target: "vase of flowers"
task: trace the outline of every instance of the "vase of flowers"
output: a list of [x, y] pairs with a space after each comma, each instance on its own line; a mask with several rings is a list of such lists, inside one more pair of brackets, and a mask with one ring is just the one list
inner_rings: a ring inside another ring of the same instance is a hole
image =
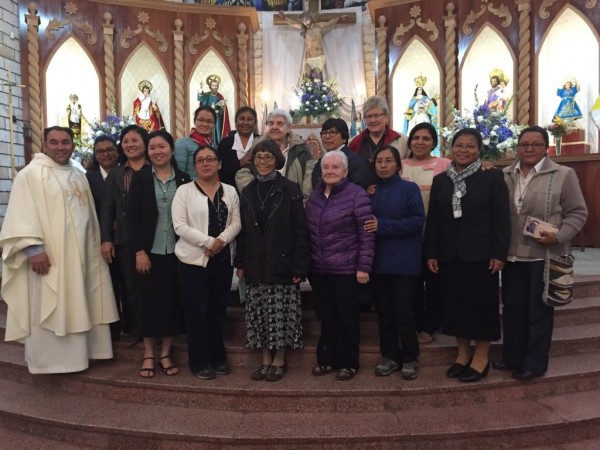
[[483, 144], [483, 149], [481, 153], [481, 159], [497, 160], [503, 158], [509, 150], [516, 147], [518, 135], [524, 127], [516, 124], [507, 116], [507, 112], [512, 101], [513, 97], [509, 99], [504, 109], [499, 111], [492, 110], [485, 103], [480, 105], [475, 91], [475, 108], [471, 111], [467, 110], [461, 111], [454, 109], [454, 118], [452, 123], [447, 127], [441, 128], [441, 134], [444, 138], [444, 153], [449, 152], [452, 140], [457, 131], [464, 128], [474, 128], [478, 130], [482, 136]]
[[573, 126], [572, 122], [568, 122], [558, 116], [554, 116], [551, 124], [546, 127], [549, 133], [554, 137], [555, 143], [555, 148], [556, 156], [560, 156], [561, 152], [562, 138], [565, 134], [569, 134], [573, 130]]
[[[319, 118], [320, 116], [331, 117], [338, 117], [341, 98], [335, 88], [335, 83], [332, 81], [325, 82], [317, 78], [311, 79], [305, 77], [295, 89], [296, 94], [299, 100], [299, 105], [294, 112], [294, 116], [302, 117]], [[309, 124], [312, 123], [312, 119], [307, 119]]]

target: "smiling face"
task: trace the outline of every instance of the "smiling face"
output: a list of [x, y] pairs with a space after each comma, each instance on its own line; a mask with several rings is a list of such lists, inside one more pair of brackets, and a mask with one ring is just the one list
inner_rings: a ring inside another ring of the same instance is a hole
[[342, 159], [338, 156], [332, 153], [332, 156], [325, 158], [322, 162], [321, 169], [322, 167], [322, 178], [325, 184], [331, 187], [336, 185], [340, 182], [347, 176], [348, 170], [344, 165]]
[[274, 116], [269, 120], [268, 125], [269, 131], [268, 129], [269, 138], [281, 145], [286, 142], [287, 136], [291, 130], [291, 126], [288, 124], [283, 116]]
[[366, 111], [364, 116], [366, 123], [368, 129], [370, 134], [376, 136], [381, 136], [385, 130], [388, 122], [388, 115], [384, 113], [383, 109], [380, 107], [375, 107]]
[[253, 115], [253, 114], [248, 111], [244, 111], [238, 115], [235, 121], [236, 129], [240, 135], [246, 137], [251, 135], [255, 129], [256, 125], [256, 120]]
[[104, 170], [108, 172], [117, 165], [118, 155], [115, 146], [110, 140], [106, 140], [95, 143], [97, 144], [94, 147], [94, 154], [95, 158], [98, 163]]
[[259, 175], [264, 176], [270, 175], [271, 173], [275, 171], [276, 163], [276, 159], [270, 152], [266, 151], [258, 151], [254, 158], [254, 164], [256, 168]]
[[413, 154], [414, 160], [425, 160], [429, 158], [432, 151], [434, 147], [434, 141], [428, 130], [424, 129], [419, 129], [421, 130], [416, 131], [411, 141], [410, 148]]
[[518, 151], [518, 158], [522, 167], [532, 168], [542, 160], [546, 156], [547, 150], [544, 138], [539, 132], [532, 131], [521, 134], [517, 147]]
[[400, 170], [399, 169], [398, 165], [390, 150], [386, 149], [378, 153], [375, 162], [375, 170], [378, 177], [385, 180], [391, 177]]
[[43, 145], [43, 150], [45, 154], [58, 164], [63, 165], [68, 165], [75, 146], [70, 136], [66, 131], [57, 130], [53, 130], [48, 133]]
[[477, 140], [474, 136], [468, 135], [461, 135], [455, 141], [452, 148], [452, 154], [456, 167], [460, 172], [476, 161], [479, 157], [479, 149]]
[[148, 147], [148, 152], [149, 158], [153, 165], [157, 168], [164, 168], [170, 165], [171, 158], [173, 154], [173, 151], [169, 143], [161, 136], [156, 136], [149, 140]]
[[216, 155], [212, 150], [205, 148], [196, 153], [194, 160], [195, 169], [199, 179], [205, 181], [213, 181], [217, 179], [219, 169], [221, 168], [221, 164]]
[[330, 128], [321, 132], [321, 140], [324, 148], [327, 151], [335, 150], [345, 144], [345, 140], [342, 136], [340, 132], [335, 128]]
[[142, 137], [135, 131], [133, 130], [126, 133], [123, 137], [121, 145], [124, 153], [127, 159], [131, 161], [136, 161], [145, 158], [145, 145]]
[[214, 116], [210, 111], [206, 110], [201, 110], [196, 116], [194, 120], [194, 126], [196, 131], [200, 134], [207, 136], [212, 136], [214, 130], [215, 124]]

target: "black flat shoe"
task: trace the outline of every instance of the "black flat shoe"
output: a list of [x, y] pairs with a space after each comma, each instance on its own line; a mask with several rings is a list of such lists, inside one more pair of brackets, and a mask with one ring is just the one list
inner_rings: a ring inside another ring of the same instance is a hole
[[446, 375], [449, 378], [457, 378], [466, 370], [468, 366], [460, 363], [455, 363], [447, 370]]
[[525, 369], [520, 369], [513, 372], [512, 375], [513, 378], [520, 381], [528, 381], [533, 379], [534, 378], [542, 376], [544, 374], [537, 374]]
[[465, 369], [459, 377], [459, 382], [475, 382], [479, 381], [487, 376], [489, 369], [490, 365], [488, 363], [483, 371], [479, 372], [470, 366]]
[[502, 361], [495, 361], [492, 363], [492, 367], [496, 370], [501, 370], [506, 371], [510, 370], [514, 371], [520, 368], [519, 367], [519, 366], [511, 364], [506, 363]]

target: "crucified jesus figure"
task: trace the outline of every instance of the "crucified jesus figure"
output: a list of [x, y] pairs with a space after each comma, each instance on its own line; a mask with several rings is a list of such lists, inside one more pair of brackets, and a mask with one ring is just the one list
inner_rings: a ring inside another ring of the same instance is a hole
[[345, 15], [334, 18], [330, 20], [321, 22], [315, 21], [311, 13], [307, 11], [303, 12], [299, 19], [294, 19], [287, 17], [280, 9], [279, 15], [287, 24], [294, 28], [300, 29], [305, 42], [304, 71], [304, 76], [311, 79], [318, 78], [323, 79], [323, 74], [325, 63], [325, 57], [323, 47], [323, 31], [349, 16]]

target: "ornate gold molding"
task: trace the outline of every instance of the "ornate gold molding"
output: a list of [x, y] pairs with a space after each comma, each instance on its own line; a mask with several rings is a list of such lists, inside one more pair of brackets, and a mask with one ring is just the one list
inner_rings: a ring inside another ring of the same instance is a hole
[[541, 19], [547, 19], [550, 17], [550, 13], [546, 10], [555, 4], [557, 0], [543, 0], [542, 4], [540, 6], [538, 14]]
[[408, 25], [399, 24], [392, 39], [392, 43], [396, 46], [400, 46], [401, 37], [411, 30], [415, 25], [429, 33], [430, 33], [429, 40], [434, 41], [438, 39], [439, 35], [439, 31], [434, 22], [429, 18], [426, 23], [421, 20], [421, 7], [417, 5], [413, 5], [409, 11], [411, 18]]
[[481, 18], [486, 11], [487, 11], [496, 16], [504, 19], [501, 25], [503, 28], [507, 28], [512, 22], [512, 16], [508, 7], [502, 3], [496, 8], [493, 3], [488, 3], [490, 0], [482, 0], [482, 4], [479, 11], [475, 12], [473, 9], [469, 12], [463, 25], [463, 30], [464, 34], [471, 34], [473, 31], [471, 25]]
[[130, 40], [141, 33], [144, 32], [160, 44], [158, 50], [165, 53], [168, 48], [168, 42], [163, 34], [160, 30], [152, 31], [148, 25], [143, 26], [142, 24], [146, 24], [149, 20], [150, 16], [146, 11], [141, 11], [137, 14], [138, 22], [139, 22], [137, 26], [133, 31], [130, 25], [124, 30], [120, 38], [120, 43], [123, 48], [130, 48]]
[[92, 45], [96, 43], [98, 39], [97, 34], [89, 22], [80, 22], [75, 16], [78, 11], [77, 3], [70, 1], [64, 4], [64, 9], [69, 16], [62, 20], [62, 21], [52, 17], [47, 26], [45, 32], [46, 37], [50, 40], [56, 40], [56, 31], [61, 29], [70, 24], [75, 26], [87, 35], [87, 42]]

